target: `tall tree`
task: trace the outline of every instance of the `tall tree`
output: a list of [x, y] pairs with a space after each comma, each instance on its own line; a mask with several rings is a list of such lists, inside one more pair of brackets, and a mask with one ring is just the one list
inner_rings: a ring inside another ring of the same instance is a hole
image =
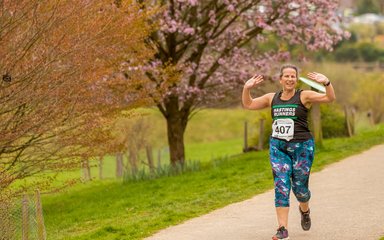
[[[149, 40], [155, 48], [156, 54], [149, 64], [143, 67], [154, 89], [151, 94], [158, 108], [166, 119], [167, 125], [171, 164], [184, 163], [184, 134], [187, 124], [192, 112], [203, 104], [210, 104], [218, 102], [225, 98], [227, 93], [237, 87], [256, 72], [263, 72], [277, 61], [290, 59], [290, 55], [287, 50], [290, 45], [302, 45], [311, 51], [323, 48], [328, 50], [346, 34], [340, 27], [340, 20], [336, 13], [338, 1], [306, 0], [204, 0], [163, 0], [149, 2], [144, 8], [150, 8], [155, 5], [161, 5], [164, 10], [158, 17], [160, 25], [157, 31], [153, 32]], [[132, 63], [129, 67], [139, 66]]]
[[113, 73], [119, 71], [123, 59], [134, 58], [138, 63], [150, 55], [142, 40], [148, 35], [147, 13], [139, 10], [139, 6], [133, 1], [128, 1], [123, 5], [116, 6], [109, 1], [67, 0], [20, 0], [16, 1], [0, 0], [0, 71], [2, 78], [0, 85], [0, 196], [4, 196], [7, 191], [16, 189], [8, 187], [18, 179], [23, 179], [43, 171], [57, 172], [79, 165], [79, 158], [85, 154], [91, 155], [95, 146], [104, 144], [108, 136], [110, 119], [122, 109], [129, 108], [141, 104], [144, 97], [130, 91], [140, 79], [138, 75], [133, 75], [129, 85], [124, 77]]

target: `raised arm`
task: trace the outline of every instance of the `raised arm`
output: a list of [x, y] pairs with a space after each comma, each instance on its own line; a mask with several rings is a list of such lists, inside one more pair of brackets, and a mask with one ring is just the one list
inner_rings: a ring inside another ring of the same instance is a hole
[[247, 109], [258, 110], [270, 107], [271, 103], [274, 93], [269, 93], [262, 96], [256, 98], [252, 98], [250, 92], [251, 89], [257, 86], [262, 82], [264, 81], [263, 76], [261, 75], [255, 75], [245, 83], [244, 88], [243, 86], [242, 99], [243, 107]]
[[312, 72], [307, 75], [311, 80], [312, 80], [324, 85], [325, 87], [326, 92], [324, 93], [320, 93], [313, 91], [309, 90], [303, 91], [303, 95], [304, 105], [310, 104], [313, 103], [328, 103], [334, 101], [336, 98], [335, 94], [334, 89], [329, 79], [324, 75], [320, 73]]

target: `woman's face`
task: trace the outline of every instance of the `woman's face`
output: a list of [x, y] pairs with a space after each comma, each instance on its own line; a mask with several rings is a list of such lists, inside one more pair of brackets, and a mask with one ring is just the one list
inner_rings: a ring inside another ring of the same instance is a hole
[[296, 70], [288, 67], [288, 68], [283, 69], [282, 74], [282, 75], [280, 78], [280, 83], [282, 86], [284, 90], [294, 90], [296, 86], [297, 82], [297, 77]]

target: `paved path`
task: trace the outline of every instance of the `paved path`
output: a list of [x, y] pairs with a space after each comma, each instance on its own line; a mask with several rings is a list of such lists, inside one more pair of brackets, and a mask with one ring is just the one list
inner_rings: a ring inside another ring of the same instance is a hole
[[[311, 206], [312, 226], [311, 230], [307, 232], [302, 231], [300, 224], [300, 217], [295, 199], [292, 200], [289, 222], [290, 240], [377, 240], [384, 235], [384, 145], [378, 145], [360, 154], [347, 158], [340, 162], [331, 165], [320, 172], [312, 174], [310, 181], [310, 188], [312, 192]], [[276, 228], [275, 212], [273, 203], [274, 195], [272, 190], [245, 201], [229, 205], [203, 216], [189, 220], [182, 224], [168, 228], [159, 232], [146, 240], [270, 240]]]

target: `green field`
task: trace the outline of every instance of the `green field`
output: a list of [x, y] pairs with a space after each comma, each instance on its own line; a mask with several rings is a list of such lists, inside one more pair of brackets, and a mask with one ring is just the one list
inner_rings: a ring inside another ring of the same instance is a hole
[[[208, 162], [215, 159], [237, 155], [242, 153], [243, 145], [244, 122], [247, 121], [249, 125], [249, 140], [258, 130], [257, 122], [263, 112], [249, 111], [239, 108], [233, 109], [208, 109], [199, 111], [196, 115], [194, 115], [188, 124], [185, 136], [185, 152], [187, 161], [191, 161]], [[164, 119], [158, 111], [154, 109], [141, 109], [140, 111], [147, 122], [150, 130], [147, 139], [153, 145], [153, 154], [156, 166], [159, 163], [158, 158], [161, 165], [169, 165], [169, 151], [167, 146], [166, 127]], [[109, 155], [104, 157], [103, 172], [103, 177], [107, 179], [115, 179], [116, 163], [114, 155]], [[63, 173], [58, 176], [58, 180], [61, 180], [81, 176], [82, 172], [79, 170], [69, 173]], [[98, 162], [97, 159], [91, 162], [92, 167], [90, 175], [94, 178], [98, 178]], [[141, 148], [139, 168], [143, 168], [147, 169], [147, 165], [142, 163], [146, 161], [145, 150]], [[127, 156], [125, 155], [125, 161], [127, 161]]]
[[[244, 121], [256, 121], [263, 111], [250, 111], [240, 108], [229, 108], [227, 109], [204, 109], [200, 110], [194, 114], [188, 123], [185, 135], [185, 140], [186, 144], [206, 142], [211, 142], [241, 137], [243, 132], [243, 125]], [[165, 121], [157, 109], [146, 109], [140, 111], [145, 114], [151, 124], [152, 135], [156, 137], [156, 142], [159, 142], [159, 145], [166, 144], [166, 137], [165, 139], [166, 128]], [[162, 139], [165, 142], [161, 142]]]
[[[254, 195], [264, 192], [272, 187], [272, 180], [267, 151], [247, 153], [221, 160], [209, 161], [202, 165], [200, 171], [188, 172], [180, 175], [136, 182], [128, 182], [124, 183], [111, 180], [89, 182], [72, 188], [66, 192], [43, 197], [45, 220], [49, 239], [94, 239], [98, 240], [107, 239], [141, 239], [152, 234], [158, 230], [235, 202], [250, 198]], [[368, 131], [362, 131], [354, 137], [324, 140], [324, 148], [317, 150], [313, 171], [319, 171], [326, 165], [384, 142], [384, 126], [378, 126]], [[210, 150], [215, 151], [214, 146]]]

